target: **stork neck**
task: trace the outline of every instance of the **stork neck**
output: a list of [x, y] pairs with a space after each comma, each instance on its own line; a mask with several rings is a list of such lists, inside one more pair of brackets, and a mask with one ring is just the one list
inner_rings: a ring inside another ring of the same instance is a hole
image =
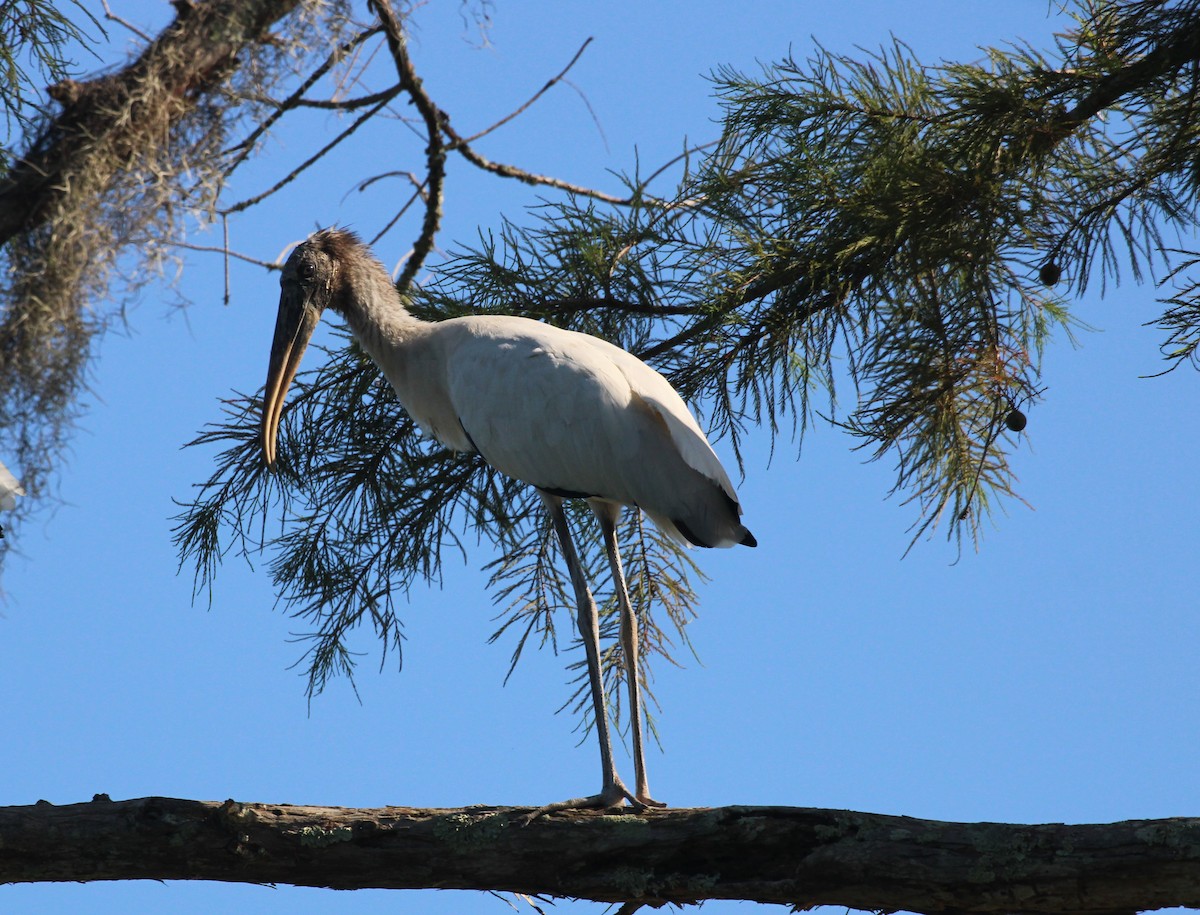
[[351, 283], [344, 313], [350, 328], [364, 349], [377, 359], [382, 352], [402, 344], [416, 335], [426, 323], [409, 313], [386, 274], [375, 275]]

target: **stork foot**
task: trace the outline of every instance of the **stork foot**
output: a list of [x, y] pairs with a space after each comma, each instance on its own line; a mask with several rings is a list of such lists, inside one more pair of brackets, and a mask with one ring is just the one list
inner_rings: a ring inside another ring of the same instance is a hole
[[536, 809], [527, 815], [524, 821], [526, 825], [545, 815], [563, 810], [578, 809], [603, 809], [621, 807], [627, 802], [635, 811], [641, 811], [650, 807], [661, 808], [667, 805], [647, 796], [639, 796], [630, 791], [618, 778], [617, 779], [604, 787], [601, 792], [590, 796], [570, 799], [545, 805]]

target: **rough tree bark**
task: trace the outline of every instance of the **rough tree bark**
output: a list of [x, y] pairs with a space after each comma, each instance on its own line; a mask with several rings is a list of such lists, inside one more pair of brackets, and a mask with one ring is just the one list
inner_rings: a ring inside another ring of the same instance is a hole
[[739, 807], [651, 810], [641, 814], [581, 811], [556, 814], [525, 823], [530, 808], [497, 807], [356, 809], [152, 798], [117, 801], [100, 794], [91, 803], [0, 807], [0, 882], [186, 879], [288, 884], [337, 888], [425, 888], [491, 890], [651, 905], [727, 898], [807, 906], [831, 904], [876, 911], [1015, 913], [1125, 913], [1171, 906], [1200, 906], [1200, 818], [1130, 821], [1105, 825], [954, 823], [846, 811], [785, 807]]
[[[142, 125], [128, 103], [144, 92], [147, 79], [154, 82], [154, 93], [177, 100], [176, 115], [181, 115], [193, 101], [224, 83], [246, 47], [265, 39], [271, 26], [295, 9], [300, 0], [218, 0], [196, 4], [183, 0], [176, 0], [177, 20], [148, 45], [136, 61], [114, 73], [83, 82], [69, 80], [50, 88], [50, 94], [63, 108], [4, 179], [0, 179], [0, 245], [39, 226], [60, 196], [71, 193], [71, 183], [62, 176], [82, 169], [82, 161], [94, 149], [111, 149], [111, 145], [97, 141], [108, 137], [135, 144]], [[110, 157], [102, 168], [120, 168], [120, 162]]]

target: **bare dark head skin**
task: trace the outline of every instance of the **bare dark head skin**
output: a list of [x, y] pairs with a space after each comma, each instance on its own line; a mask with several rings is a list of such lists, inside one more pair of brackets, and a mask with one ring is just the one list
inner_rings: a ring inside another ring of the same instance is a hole
[[268, 466], [274, 466], [279, 423], [286, 394], [297, 372], [307, 346], [325, 308], [343, 312], [342, 301], [341, 266], [349, 256], [361, 250], [361, 243], [353, 233], [337, 229], [327, 229], [317, 233], [295, 249], [284, 266], [280, 281], [281, 293], [264, 397], [261, 431], [261, 447]]

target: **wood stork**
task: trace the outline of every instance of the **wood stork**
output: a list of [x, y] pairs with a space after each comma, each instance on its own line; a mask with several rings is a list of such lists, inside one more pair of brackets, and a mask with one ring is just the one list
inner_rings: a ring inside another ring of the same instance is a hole
[[[623, 505], [639, 507], [666, 533], [686, 543], [707, 547], [756, 546], [755, 539], [740, 520], [741, 511], [732, 483], [683, 400], [662, 376], [633, 355], [601, 339], [516, 316], [471, 316], [426, 323], [409, 313], [385, 269], [353, 232], [331, 227], [315, 233], [293, 251], [282, 271], [281, 295], [264, 396], [261, 443], [267, 465], [274, 465], [282, 405], [314, 329], [325, 307], [344, 317], [358, 341], [392, 383], [400, 402], [424, 432], [452, 450], [478, 453], [497, 470], [534, 486], [541, 495], [561, 544], [578, 604], [577, 623], [584, 644], [603, 774], [600, 793], [551, 805], [541, 810], [633, 804], [663, 806], [650, 796], [644, 760], [637, 624], [627, 593], [615, 529]], [[626, 666], [636, 783], [632, 791], [619, 779], [613, 759], [600, 665], [598, 615], [561, 507], [566, 498], [586, 498], [599, 521], [620, 606], [620, 637]]]

